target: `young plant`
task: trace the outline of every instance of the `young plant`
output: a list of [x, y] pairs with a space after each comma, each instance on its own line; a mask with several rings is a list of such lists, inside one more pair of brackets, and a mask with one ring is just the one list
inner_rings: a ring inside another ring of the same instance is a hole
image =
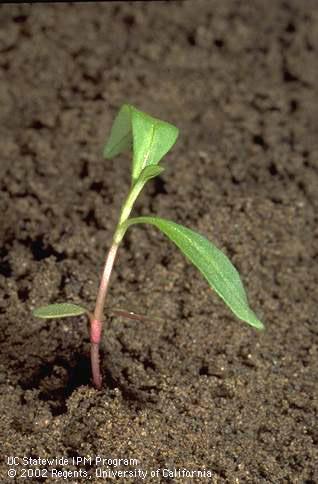
[[140, 111], [131, 105], [125, 104], [120, 110], [113, 124], [109, 139], [104, 149], [104, 157], [110, 159], [123, 152], [132, 148], [132, 173], [131, 186], [127, 197], [122, 207], [118, 223], [114, 233], [112, 243], [106, 257], [93, 313], [81, 306], [71, 303], [53, 304], [41, 307], [33, 311], [34, 316], [41, 318], [59, 318], [75, 316], [86, 314], [90, 323], [91, 359], [93, 382], [97, 388], [101, 388], [102, 378], [100, 369], [99, 352], [104, 320], [104, 309], [111, 274], [119, 246], [128, 228], [134, 224], [144, 223], [153, 225], [165, 234], [198, 269], [211, 286], [224, 301], [238, 318], [258, 329], [263, 329], [263, 324], [249, 307], [247, 297], [238, 272], [226, 256], [214, 245], [201, 235], [187, 228], [172, 221], [153, 216], [130, 217], [135, 201], [148, 181], [162, 173], [164, 169], [159, 162], [175, 143], [178, 135], [178, 130], [175, 126], [152, 117]]

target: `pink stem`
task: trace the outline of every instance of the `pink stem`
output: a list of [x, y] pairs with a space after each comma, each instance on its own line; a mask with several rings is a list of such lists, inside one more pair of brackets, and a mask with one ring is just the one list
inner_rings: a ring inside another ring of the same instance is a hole
[[99, 351], [103, 327], [103, 313], [111, 274], [115, 260], [118, 248], [118, 244], [114, 243], [111, 246], [107, 255], [101, 280], [98, 292], [94, 313], [94, 315], [90, 315], [90, 329], [91, 351], [91, 361], [93, 380], [95, 386], [100, 389], [102, 385], [102, 378], [100, 368], [100, 364]]
[[99, 352], [100, 340], [101, 342], [102, 325], [101, 321], [92, 318], [91, 321], [90, 339], [91, 343], [91, 364], [93, 380], [95, 386], [100, 389], [102, 385], [102, 379], [100, 369]]

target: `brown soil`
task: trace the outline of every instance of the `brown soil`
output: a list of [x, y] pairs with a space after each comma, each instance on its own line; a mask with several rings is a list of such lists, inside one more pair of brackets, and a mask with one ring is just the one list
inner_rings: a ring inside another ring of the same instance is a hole
[[[51, 469], [70, 470], [67, 482], [112, 482], [113, 478], [99, 478], [95, 470], [148, 471], [147, 478], [118, 476], [118, 482], [318, 483], [317, 472], [317, 319], [318, 107], [318, 4], [315, 0], [268, 1], [195, 1], [2, 6], [0, 12], [0, 105], [1, 173], [0, 362], [2, 482], [66, 482]], [[267, 325], [262, 334], [236, 320], [174, 246], [152, 228], [131, 228], [120, 251], [111, 286], [109, 304], [160, 316], [163, 322], [141, 322], [111, 317], [107, 318], [103, 351], [103, 391], [94, 390], [90, 381], [89, 342], [85, 318], [46, 322], [32, 317], [31, 310], [44, 302], [71, 301], [93, 305], [101, 267], [123, 198], [129, 186], [129, 160], [124, 156], [112, 161], [102, 160], [101, 151], [116, 111], [125, 101], [179, 126], [181, 134], [177, 144], [166, 160], [166, 172], [148, 186], [136, 207], [135, 214], [157, 214], [198, 230], [226, 251], [241, 273], [253, 308]], [[39, 466], [19, 463], [16, 479], [8, 477], [7, 456], [42, 458], [64, 457], [69, 463]], [[167, 474], [162, 469], [205, 470], [212, 472], [210, 478]], [[115, 467], [117, 458], [138, 459], [138, 463]], [[76, 468], [71, 458], [93, 457]], [[96, 467], [95, 455], [114, 460]], [[159, 468], [159, 477], [150, 477]]]

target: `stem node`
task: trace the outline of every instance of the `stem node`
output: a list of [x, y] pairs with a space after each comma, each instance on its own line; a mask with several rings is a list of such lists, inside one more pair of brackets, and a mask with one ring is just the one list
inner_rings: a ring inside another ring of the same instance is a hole
[[90, 334], [90, 339], [91, 343], [99, 345], [101, 340], [102, 328], [102, 321], [96, 319], [92, 319], [91, 323]]

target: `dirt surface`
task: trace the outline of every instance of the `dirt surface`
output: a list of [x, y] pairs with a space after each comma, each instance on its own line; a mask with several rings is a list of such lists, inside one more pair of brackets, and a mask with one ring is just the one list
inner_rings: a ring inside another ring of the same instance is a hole
[[[0, 179], [1, 241], [0, 293], [1, 482], [106, 482], [317, 483], [317, 319], [318, 107], [318, 5], [316, 1], [207, 1], [182, 2], [26, 5], [7, 5], [0, 8]], [[93, 389], [90, 379], [88, 330], [84, 318], [45, 322], [31, 317], [31, 310], [42, 303], [68, 300], [93, 306], [101, 267], [130, 179], [130, 162], [125, 156], [106, 162], [100, 154], [116, 111], [125, 101], [178, 126], [181, 133], [177, 144], [165, 161], [166, 171], [147, 187], [136, 207], [135, 214], [156, 214], [197, 229], [224, 250], [240, 271], [253, 308], [267, 326], [262, 334], [236, 320], [196, 271], [164, 237], [153, 228], [132, 227], [118, 255], [108, 304], [162, 317], [162, 322], [140, 322], [108, 316], [105, 330], [103, 356], [104, 385], [101, 391]], [[57, 462], [39, 465], [38, 459], [64, 458]], [[7, 457], [18, 457], [17, 466], [8, 463]], [[8, 469], [16, 469], [16, 478], [7, 477]], [[118, 464], [117, 458], [138, 460]], [[104, 474], [121, 470], [129, 474]]]

